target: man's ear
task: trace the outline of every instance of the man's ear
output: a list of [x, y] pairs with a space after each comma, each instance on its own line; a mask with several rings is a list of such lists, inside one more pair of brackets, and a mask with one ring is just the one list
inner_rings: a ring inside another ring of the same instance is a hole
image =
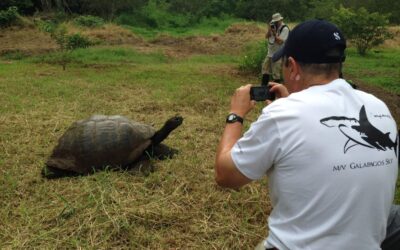
[[299, 81], [301, 77], [300, 76], [300, 72], [299, 65], [295, 60], [294, 58], [290, 57], [289, 56], [288, 60], [289, 76], [290, 80], [295, 81]]

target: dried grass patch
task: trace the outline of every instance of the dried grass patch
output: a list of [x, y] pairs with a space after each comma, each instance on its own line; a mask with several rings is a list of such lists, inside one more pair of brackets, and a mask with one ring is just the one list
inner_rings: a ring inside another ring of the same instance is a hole
[[45, 53], [56, 50], [58, 47], [56, 43], [51, 39], [50, 35], [39, 31], [32, 27], [11, 27], [13, 28], [3, 29], [0, 33], [0, 55], [15, 52], [20, 52], [26, 55], [33, 55]]

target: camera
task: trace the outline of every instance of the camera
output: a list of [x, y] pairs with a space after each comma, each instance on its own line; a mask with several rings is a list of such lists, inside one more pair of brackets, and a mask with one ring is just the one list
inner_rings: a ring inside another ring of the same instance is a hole
[[277, 23], [273, 21], [271, 21], [270, 24], [271, 29], [273, 30], [277, 30]]
[[260, 101], [271, 100], [271, 101], [275, 99], [275, 93], [271, 92], [270, 91], [271, 86], [255, 86], [250, 88], [250, 98], [251, 100]]

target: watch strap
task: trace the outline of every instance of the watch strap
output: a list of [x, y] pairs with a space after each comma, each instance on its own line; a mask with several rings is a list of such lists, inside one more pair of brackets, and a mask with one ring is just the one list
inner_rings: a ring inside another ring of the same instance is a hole
[[226, 123], [230, 123], [241, 122], [239, 123], [243, 124], [244, 119], [238, 115], [234, 113], [230, 113], [227, 117], [226, 119]]

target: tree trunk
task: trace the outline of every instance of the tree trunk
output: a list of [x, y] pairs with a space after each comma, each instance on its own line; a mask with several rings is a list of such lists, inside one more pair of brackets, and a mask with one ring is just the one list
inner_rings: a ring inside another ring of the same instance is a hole
[[52, 8], [51, 0], [41, 0], [41, 3], [43, 11], [45, 11], [46, 12], [51, 10]]
[[66, 0], [40, 0], [42, 7], [43, 11], [47, 12], [50, 11], [63, 11], [67, 10], [70, 11]]

